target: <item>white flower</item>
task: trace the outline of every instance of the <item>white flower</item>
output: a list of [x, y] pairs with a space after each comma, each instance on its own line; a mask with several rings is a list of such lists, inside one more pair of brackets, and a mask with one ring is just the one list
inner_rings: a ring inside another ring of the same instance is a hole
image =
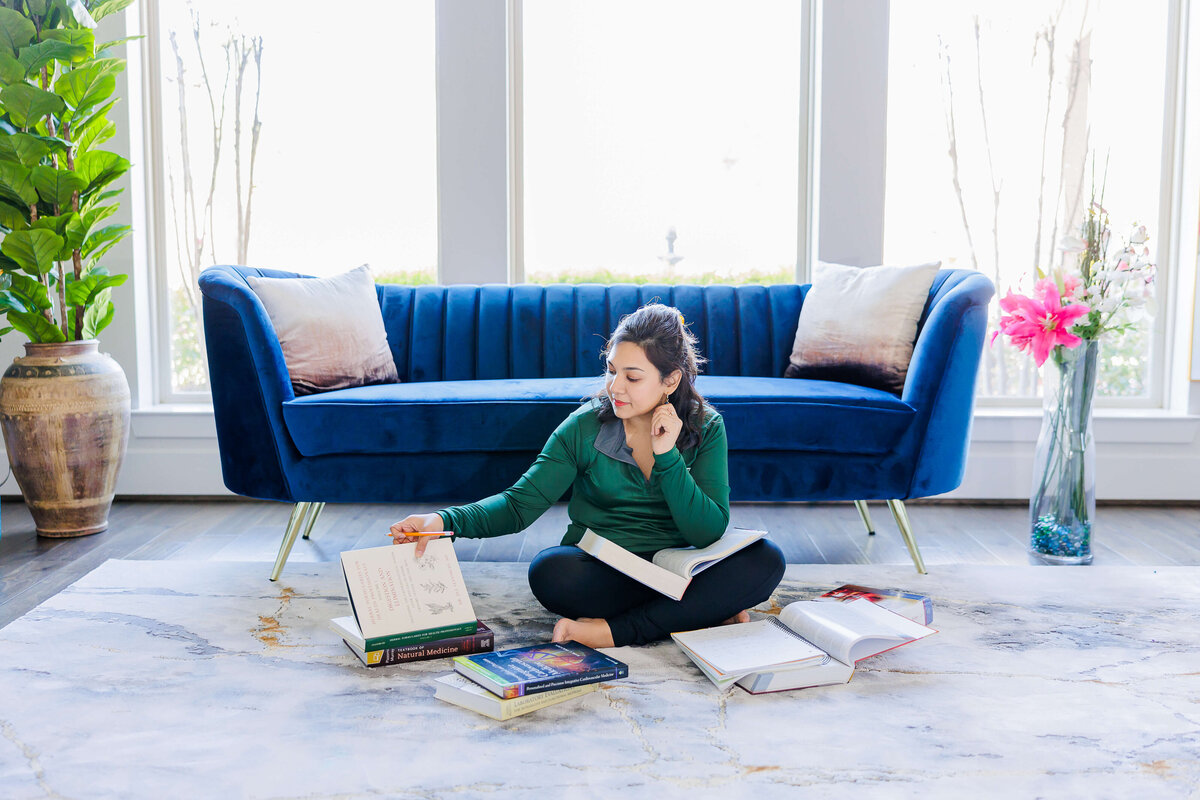
[[1146, 227], [1144, 226], [1138, 226], [1131, 236], [1129, 240], [1131, 244], [1143, 244], [1149, 239]]
[[1061, 238], [1059, 245], [1059, 250], [1070, 253], [1079, 252], [1083, 252], [1087, 250], [1087, 243], [1079, 237], [1070, 235], [1066, 235]]
[[1118, 295], [1115, 295], [1101, 300], [1097, 307], [1100, 312], [1105, 313], [1109, 313], [1117, 310], [1122, 305], [1124, 298]]

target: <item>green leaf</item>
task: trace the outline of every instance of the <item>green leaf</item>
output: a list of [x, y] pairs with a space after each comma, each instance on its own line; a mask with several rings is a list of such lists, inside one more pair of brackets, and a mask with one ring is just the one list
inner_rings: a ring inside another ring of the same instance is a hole
[[35, 17], [46, 17], [50, 9], [51, 0], [25, 0], [29, 13]]
[[42, 200], [53, 205], [65, 207], [70, 205], [74, 192], [83, 190], [87, 185], [84, 177], [71, 170], [58, 169], [48, 166], [35, 166], [31, 171], [32, 182]]
[[0, 83], [6, 85], [19, 83], [24, 81], [25, 77], [25, 69], [21, 62], [4, 50], [0, 48]]
[[116, 275], [102, 275], [90, 274], [78, 280], [71, 280], [66, 287], [66, 297], [68, 305], [87, 306], [97, 299], [100, 293], [112, 287], [122, 285], [127, 280], [128, 276], [124, 274]]
[[42, 67], [57, 60], [67, 64], [80, 59], [86, 52], [82, 47], [65, 42], [52, 40], [48, 40], [27, 46], [21, 50], [17, 60], [21, 63], [25, 71], [25, 76], [40, 71]]
[[20, 231], [14, 231], [6, 235], [0, 246], [0, 251], [14, 260], [28, 273], [39, 275], [49, 272], [53, 267], [55, 258], [62, 249], [64, 242], [63, 238], [51, 231], [43, 229], [29, 229]]
[[99, 333], [110, 324], [114, 316], [115, 308], [111, 300], [103, 299], [94, 303], [86, 309], [84, 317], [83, 338], [88, 339], [98, 338]]
[[8, 113], [15, 125], [26, 129], [48, 114], [61, 115], [66, 106], [62, 98], [51, 92], [43, 91], [25, 83], [19, 83], [0, 89], [0, 103]]
[[65, 240], [64, 251], [65, 255], [60, 259], [65, 261], [71, 259], [71, 252], [76, 249], [81, 249], [86, 238], [88, 229], [84, 220], [81, 215], [75, 212], [71, 212], [65, 215], [66, 219], [63, 234]]
[[91, 13], [82, 0], [65, 0], [65, 7], [73, 18], [75, 23], [82, 27], [92, 29], [96, 28], [96, 22], [100, 17], [94, 15], [95, 8]]
[[79, 156], [75, 161], [75, 170], [86, 182], [85, 192], [92, 192], [110, 183], [128, 171], [131, 165], [127, 159], [112, 152], [100, 150], [93, 150]]
[[0, 161], [0, 194], [26, 206], [34, 205], [39, 198], [31, 180], [31, 171], [21, 164], [9, 161]]
[[76, 152], [81, 154], [110, 139], [116, 134], [116, 124], [107, 120], [101, 120], [99, 124], [93, 124], [85, 127], [82, 134], [76, 135]]
[[110, 109], [119, 101], [119, 97], [114, 99], [90, 112], [81, 120], [76, 120], [72, 123], [71, 130], [73, 135], [77, 139], [82, 135], [94, 124], [102, 124], [101, 120], [108, 121], [103, 118]]
[[89, 231], [94, 227], [96, 223], [105, 219], [113, 214], [119, 208], [119, 204], [104, 206], [93, 206], [85, 209], [82, 215], [84, 228]]
[[145, 38], [145, 35], [134, 35], [103, 43], [96, 48], [96, 55], [98, 56], [113, 48], [127, 43]]
[[98, 21], [106, 16], [123, 10], [132, 4], [133, 0], [104, 0], [91, 8], [91, 15], [94, 20]]
[[10, 289], [22, 302], [25, 306], [31, 309], [47, 309], [52, 307], [47, 287], [35, 279], [19, 273], [5, 273], [12, 276]]
[[24, 228], [28, 223], [26, 212], [24, 212], [8, 202], [0, 202], [0, 225], [9, 230]]
[[22, 312], [10, 311], [7, 316], [8, 320], [16, 330], [28, 337], [31, 342], [40, 343], [60, 342], [65, 341], [65, 336], [59, 327], [46, 320], [42, 314], [34, 312]]
[[55, 29], [42, 32], [42, 40], [52, 40], [64, 42], [77, 48], [81, 48], [82, 55], [71, 58], [72, 62], [84, 61], [93, 57], [95, 53], [95, 35], [92, 30], [84, 29]]
[[[125, 225], [110, 225], [95, 231], [89, 232], [82, 247], [82, 255], [90, 258], [95, 254], [96, 259], [121, 240], [132, 230], [131, 226]], [[95, 253], [101, 246], [107, 244], [102, 253]]]
[[81, 213], [85, 213], [97, 207], [102, 203], [112, 198], [120, 195], [125, 190], [119, 188], [101, 192], [95, 192], [87, 194], [85, 201], [81, 196]]
[[19, 133], [8, 136], [0, 137], [0, 159], [17, 161], [26, 167], [32, 167], [39, 164], [53, 149], [45, 137], [24, 133]]
[[81, 67], [68, 71], [54, 82], [54, 90], [73, 110], [71, 117], [78, 115], [109, 98], [115, 90], [115, 74], [123, 70], [125, 63], [123, 59], [107, 58], [93, 61]]
[[37, 31], [33, 23], [22, 14], [9, 8], [0, 8], [0, 48], [5, 48], [8, 53], [15, 57], [21, 48], [29, 44], [36, 35]]
[[21, 313], [30, 311], [20, 300], [15, 294], [7, 290], [0, 290], [0, 307], [4, 312], [13, 311]]

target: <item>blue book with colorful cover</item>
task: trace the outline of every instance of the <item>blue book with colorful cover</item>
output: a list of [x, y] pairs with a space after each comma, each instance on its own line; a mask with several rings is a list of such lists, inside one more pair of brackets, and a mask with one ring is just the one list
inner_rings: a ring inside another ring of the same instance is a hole
[[453, 659], [456, 671], [504, 699], [608, 680], [620, 679], [628, 676], [628, 665], [585, 645], [572, 641], [557, 643], [548, 643], [471, 655], [458, 656]]

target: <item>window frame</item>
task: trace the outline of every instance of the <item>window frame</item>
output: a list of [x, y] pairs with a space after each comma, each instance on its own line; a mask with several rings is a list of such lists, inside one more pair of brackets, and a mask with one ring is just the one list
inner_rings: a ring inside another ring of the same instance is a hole
[[[799, 0], [802, 7], [800, 41], [802, 47], [799, 108], [798, 166], [797, 245], [792, 278], [798, 283], [805, 283], [811, 274], [816, 252], [814, 237], [816, 216], [814, 188], [819, 184], [817, 175], [820, 95], [819, 84], [821, 0]], [[524, 91], [523, 40], [524, 0], [506, 0], [506, 17], [508, 60], [507, 103], [508, 115], [508, 282], [513, 285], [526, 283], [524, 256]]]

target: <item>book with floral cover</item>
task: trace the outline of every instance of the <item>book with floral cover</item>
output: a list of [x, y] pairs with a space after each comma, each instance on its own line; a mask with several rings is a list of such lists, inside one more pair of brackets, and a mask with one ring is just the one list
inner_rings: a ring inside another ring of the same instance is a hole
[[866, 599], [916, 622], [928, 625], [932, 624], [933, 612], [931, 598], [927, 595], [890, 588], [874, 588], [851, 584], [846, 584], [814, 598], [818, 601], [847, 601], [859, 598]]

